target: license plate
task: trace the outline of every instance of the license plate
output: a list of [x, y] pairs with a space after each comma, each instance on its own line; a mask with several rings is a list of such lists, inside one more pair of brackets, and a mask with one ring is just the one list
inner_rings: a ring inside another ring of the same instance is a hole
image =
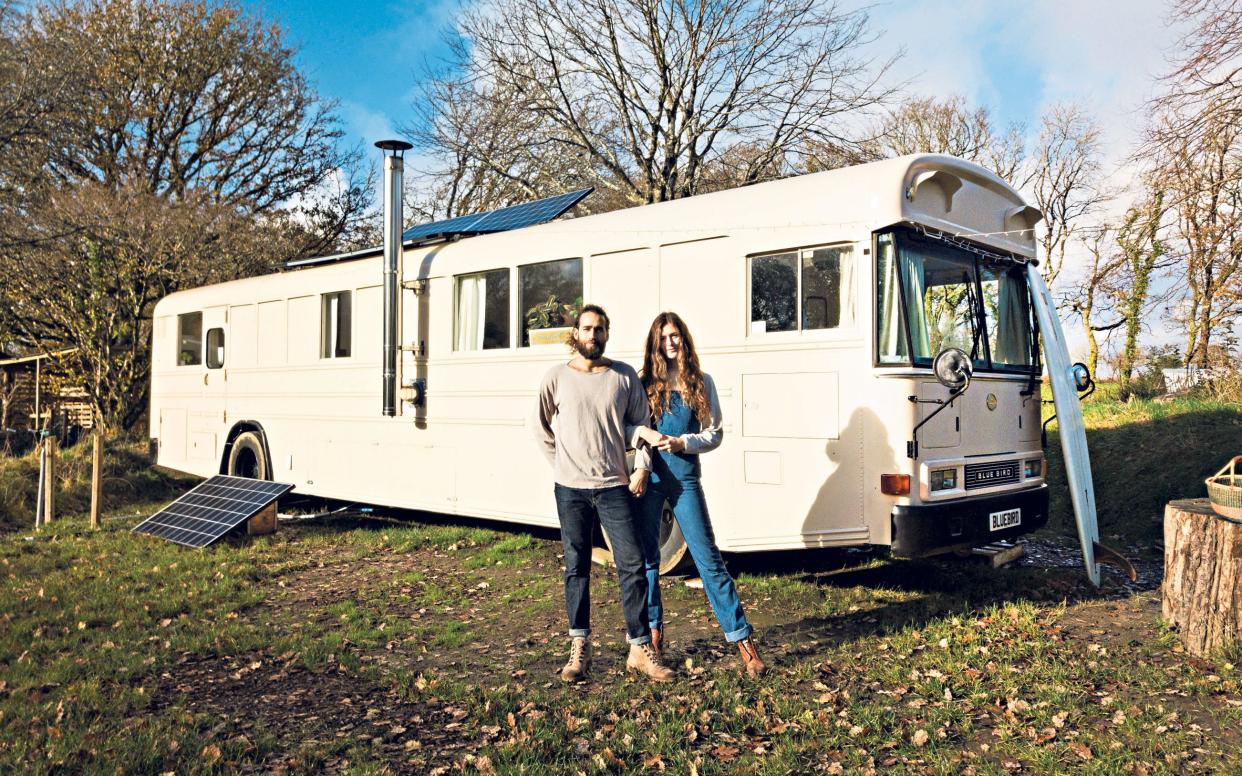
[[1013, 509], [990, 513], [990, 530], [995, 531], [1017, 526], [1021, 524], [1021, 515], [1020, 508]]

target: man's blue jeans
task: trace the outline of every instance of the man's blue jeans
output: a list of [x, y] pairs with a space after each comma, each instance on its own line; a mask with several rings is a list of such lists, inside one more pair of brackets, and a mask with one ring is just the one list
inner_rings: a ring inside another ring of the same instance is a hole
[[637, 536], [631, 494], [626, 486], [591, 489], [569, 488], [556, 483], [555, 493], [564, 551], [565, 573], [565, 596], [571, 636], [590, 636], [590, 584], [592, 537], [596, 517], [608, 535], [619, 579], [622, 604], [629, 644], [646, 644], [652, 640], [647, 622], [647, 579], [644, 572], [643, 557]]
[[688, 548], [703, 582], [703, 588], [727, 641], [734, 642], [750, 637], [754, 629], [746, 620], [736, 586], [726, 567], [715, 540], [702, 491], [696, 478], [681, 480], [673, 478], [650, 484], [639, 506], [639, 533], [643, 548], [648, 586], [648, 619], [650, 627], [662, 627], [663, 619], [662, 601], [659, 589], [659, 526], [664, 501], [669, 501]]

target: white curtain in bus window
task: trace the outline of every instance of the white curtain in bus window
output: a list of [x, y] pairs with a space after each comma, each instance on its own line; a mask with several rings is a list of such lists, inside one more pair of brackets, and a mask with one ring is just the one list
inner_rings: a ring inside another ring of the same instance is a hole
[[940, 291], [928, 288], [936, 283], [934, 274], [930, 280], [921, 254], [902, 246], [897, 250], [897, 264], [909, 313], [910, 331], [910, 346], [914, 351], [914, 359], [930, 359], [933, 355], [933, 345], [942, 346], [953, 344], [947, 341], [953, 329], [941, 325], [936, 331], [940, 336], [930, 336], [929, 323], [933, 319], [942, 324], [949, 323], [940, 320], [944, 312], [944, 304], [939, 303]]
[[345, 357], [350, 356], [351, 346], [351, 291], [343, 291], [323, 294], [321, 298], [321, 358]]
[[877, 242], [877, 270], [876, 275], [878, 279], [877, 302], [879, 313], [877, 317], [879, 363], [904, 363], [909, 361], [907, 350], [904, 319], [901, 313], [899, 281], [893, 234], [879, 235]]
[[1032, 327], [1028, 293], [1021, 266], [1006, 267], [980, 264], [980, 276], [991, 357], [994, 366], [1032, 366], [1031, 339]]
[[[523, 266], [519, 268], [520, 296], [520, 309], [522, 313], [522, 345], [547, 344], [539, 341], [532, 343], [530, 332], [543, 329], [556, 329], [572, 325], [583, 303], [583, 288], [582, 261], [579, 257]], [[550, 342], [561, 339], [558, 332]]]
[[801, 251], [801, 317], [803, 330], [829, 329], [852, 325], [854, 321], [853, 289], [854, 285], [852, 251], [847, 247], [809, 249]]
[[751, 333], [789, 331], [798, 329], [797, 307], [798, 297], [798, 254], [794, 252], [751, 258]]
[[509, 270], [503, 269], [487, 272], [457, 277], [457, 315], [455, 325], [455, 350], [464, 351], [509, 347], [510, 311]]
[[195, 312], [178, 315], [178, 365], [201, 365], [202, 312]]

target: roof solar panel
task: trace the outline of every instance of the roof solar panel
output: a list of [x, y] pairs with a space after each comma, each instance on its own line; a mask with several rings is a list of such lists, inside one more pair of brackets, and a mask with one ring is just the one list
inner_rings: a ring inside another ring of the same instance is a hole
[[222, 475], [216, 475], [201, 483], [131, 530], [136, 533], [147, 533], [188, 547], [204, 547], [214, 542], [265, 508], [294, 487], [288, 484]]
[[547, 222], [563, 214], [592, 192], [593, 188], [588, 187], [573, 192], [498, 209], [415, 226], [405, 231], [402, 238], [406, 241], [454, 235], [465, 236], [513, 230]]

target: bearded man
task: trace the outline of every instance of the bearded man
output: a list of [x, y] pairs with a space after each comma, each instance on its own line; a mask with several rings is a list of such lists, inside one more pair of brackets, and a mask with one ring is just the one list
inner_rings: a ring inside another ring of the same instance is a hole
[[564, 682], [585, 679], [591, 665], [590, 618], [590, 576], [593, 527], [597, 519], [608, 534], [617, 570], [630, 650], [626, 670], [641, 672], [655, 681], [671, 681], [674, 671], [664, 666], [653, 646], [646, 605], [647, 581], [633, 514], [632, 496], [641, 496], [645, 487], [649, 456], [644, 450], [636, 457], [636, 474], [628, 476], [625, 458], [627, 440], [637, 448], [640, 428], [649, 424], [649, 405], [640, 380], [633, 367], [604, 358], [610, 320], [601, 306], [585, 304], [569, 335], [575, 355], [569, 362], [549, 369], [540, 386], [535, 435], [554, 472], [555, 495], [564, 549], [566, 606], [571, 640], [569, 660], [559, 673]]

